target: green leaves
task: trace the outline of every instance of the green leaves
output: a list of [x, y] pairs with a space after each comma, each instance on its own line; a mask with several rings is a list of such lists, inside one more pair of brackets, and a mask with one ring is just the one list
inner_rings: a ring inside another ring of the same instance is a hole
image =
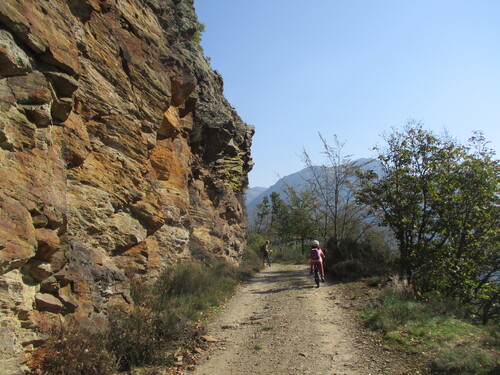
[[193, 34], [192, 35], [192, 40], [197, 43], [201, 43], [201, 36], [202, 34], [205, 30], [205, 24], [202, 23], [198, 21], [196, 21]]
[[[483, 299], [494, 306], [498, 302], [499, 216], [499, 164], [481, 133], [476, 133], [465, 147], [446, 136], [437, 136], [423, 129], [422, 124], [412, 121], [401, 131], [395, 131], [387, 137], [387, 148], [381, 151], [378, 158], [384, 168], [380, 177], [372, 172], [361, 174], [362, 187], [357, 197], [360, 202], [370, 205], [393, 231], [397, 239], [401, 258], [401, 270], [406, 273], [417, 295], [422, 295], [431, 291], [437, 291], [466, 303], [480, 304]], [[491, 286], [490, 278], [497, 274], [496, 288], [485, 294], [485, 285]]]

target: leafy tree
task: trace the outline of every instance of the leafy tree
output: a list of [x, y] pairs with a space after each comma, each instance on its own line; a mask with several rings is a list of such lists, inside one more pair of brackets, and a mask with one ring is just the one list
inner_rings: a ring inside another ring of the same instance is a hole
[[343, 155], [342, 150], [345, 144], [339, 141], [336, 135], [334, 135], [334, 143], [331, 147], [320, 133], [320, 138], [323, 145], [323, 152], [326, 157], [326, 163], [318, 167], [313, 166], [312, 162], [307, 152], [303, 151], [304, 160], [311, 172], [312, 178], [307, 181], [311, 194], [317, 197], [318, 201], [316, 205], [318, 226], [325, 244], [328, 240], [333, 247], [332, 251], [340, 251], [342, 242], [349, 240], [355, 242], [362, 238], [366, 230], [372, 227], [372, 223], [368, 219], [366, 207], [355, 201], [354, 194], [358, 173], [361, 167], [356, 161], [351, 160], [350, 156]]
[[268, 196], [264, 196], [262, 202], [257, 205], [257, 221], [255, 224], [256, 232], [273, 236], [284, 237], [288, 236], [287, 232], [289, 217], [288, 207], [281, 197], [279, 193], [273, 192]]
[[445, 208], [440, 213], [441, 226], [444, 238], [448, 238], [448, 242], [445, 247], [446, 255], [451, 254], [451, 260], [443, 256], [443, 263], [449, 267], [439, 276], [445, 280], [436, 277], [440, 282], [437, 286], [431, 285], [436, 289], [440, 287], [446, 295], [452, 296], [462, 301], [479, 305], [483, 311], [483, 320], [487, 321], [489, 317], [498, 314], [500, 263], [499, 220], [500, 222], [499, 201], [500, 166], [493, 151], [487, 147], [487, 142], [481, 133], [477, 133], [471, 139], [458, 165], [453, 169], [450, 177], [448, 190], [453, 189]]
[[401, 271], [406, 273], [410, 279], [413, 278], [415, 258], [419, 252], [419, 248], [424, 248], [430, 243], [435, 240], [440, 231], [435, 220], [435, 207], [430, 203], [441, 186], [448, 186], [444, 180], [448, 174], [439, 170], [449, 168], [452, 163], [455, 150], [454, 146], [447, 147], [436, 137], [424, 131], [420, 124], [408, 123], [403, 132], [394, 132], [386, 139], [388, 144], [386, 150], [376, 149], [380, 152], [378, 158], [382, 166], [381, 178], [371, 170], [361, 175], [363, 187], [358, 193], [358, 201], [368, 204], [382, 216], [383, 224], [389, 226], [394, 233], [397, 240], [401, 258], [400, 263]]
[[255, 219], [256, 220], [254, 226], [255, 232], [262, 233], [268, 233], [270, 225], [269, 220], [271, 209], [269, 202], [269, 196], [264, 196], [261, 203], [258, 204]]
[[273, 192], [269, 196], [265, 196], [260, 204], [257, 205], [255, 229], [254, 232], [268, 235], [269, 237], [278, 238], [280, 243], [300, 242], [303, 253], [305, 242], [316, 236], [317, 232], [315, 218], [315, 208], [316, 200], [310, 191], [298, 191], [288, 185], [281, 193]]
[[357, 196], [359, 201], [369, 205], [381, 216], [384, 224], [391, 228], [397, 240], [400, 254], [400, 267], [402, 274], [406, 274], [417, 295], [423, 296], [431, 291], [466, 302], [480, 303], [487, 317], [494, 311], [498, 298], [498, 281], [492, 277], [499, 274], [498, 264], [500, 257], [498, 241], [499, 199], [498, 188], [500, 180], [498, 160], [494, 160], [494, 152], [488, 149], [483, 136], [479, 134], [472, 138], [468, 146], [461, 145], [446, 135], [439, 137], [423, 129], [419, 122], [408, 122], [402, 132], [395, 131], [386, 138], [387, 149], [378, 149], [383, 171], [380, 176], [372, 171], [361, 174], [362, 187]]
[[289, 237], [291, 239], [300, 241], [302, 254], [305, 250], [305, 241], [315, 238], [318, 233], [316, 222], [316, 208], [317, 202], [316, 198], [312, 192], [308, 190], [304, 190], [298, 191], [292, 187], [287, 187], [285, 193], [287, 197], [288, 213], [284, 231]]
[[287, 214], [287, 207], [281, 197], [279, 193], [273, 191], [270, 196], [271, 202], [271, 225], [276, 227], [280, 225], [282, 221], [286, 218]]

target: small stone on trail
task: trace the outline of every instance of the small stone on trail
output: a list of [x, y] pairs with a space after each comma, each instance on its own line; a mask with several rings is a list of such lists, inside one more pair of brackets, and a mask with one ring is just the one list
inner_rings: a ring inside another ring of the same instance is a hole
[[205, 335], [207, 336], [201, 336], [202, 339], [207, 342], [219, 342], [219, 340], [214, 338], [211, 336]]
[[300, 356], [306, 357], [308, 356], [304, 353], [299, 353]]

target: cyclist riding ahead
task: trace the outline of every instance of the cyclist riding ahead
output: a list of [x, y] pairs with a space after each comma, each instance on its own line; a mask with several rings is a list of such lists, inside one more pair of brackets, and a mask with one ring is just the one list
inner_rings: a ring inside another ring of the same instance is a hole
[[315, 240], [313, 242], [312, 240], [312, 245], [309, 253], [310, 263], [310, 272], [312, 275], [314, 268], [315, 264], [318, 264], [321, 274], [321, 282], [325, 282], [324, 276], [323, 259], [325, 255], [322, 250], [319, 246], [319, 241]]
[[266, 260], [268, 264], [270, 267], [271, 265], [271, 259], [270, 257], [273, 251], [268, 248], [269, 240], [266, 240], [265, 244], [261, 246], [260, 250], [263, 254], [263, 265], [264, 267]]

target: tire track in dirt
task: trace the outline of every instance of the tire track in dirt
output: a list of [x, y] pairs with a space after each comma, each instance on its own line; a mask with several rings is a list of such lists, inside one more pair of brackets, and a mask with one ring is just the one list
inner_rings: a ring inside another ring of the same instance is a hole
[[388, 353], [362, 329], [353, 317], [353, 311], [348, 307], [352, 304], [343, 295], [340, 285], [325, 283], [316, 288], [306, 266], [274, 265], [267, 267], [239, 290], [237, 294], [229, 301], [221, 313], [208, 327], [209, 335], [218, 340], [207, 352], [202, 353], [198, 359], [199, 364], [191, 374], [198, 375], [268, 375], [318, 374], [325, 375], [359, 375], [382, 374], [390, 375], [419, 374], [417, 370], [405, 369], [404, 358], [398, 358]]

